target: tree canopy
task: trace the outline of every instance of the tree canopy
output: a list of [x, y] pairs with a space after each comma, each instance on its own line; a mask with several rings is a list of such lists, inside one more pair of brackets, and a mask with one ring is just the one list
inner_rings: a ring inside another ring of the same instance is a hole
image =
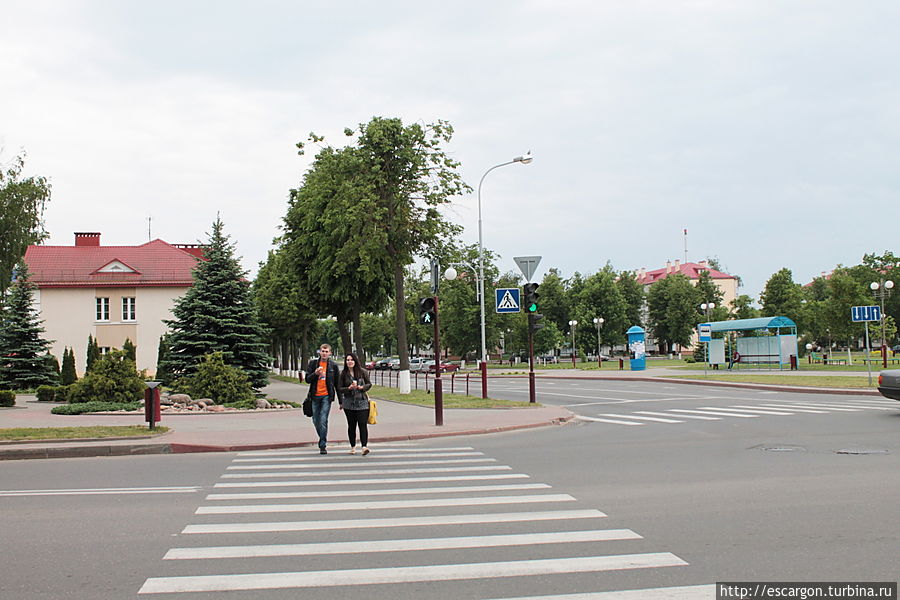
[[23, 178], [24, 156], [20, 155], [13, 160], [11, 165], [0, 168], [0, 296], [5, 293], [10, 284], [13, 268], [24, 256], [28, 246], [42, 241], [46, 236], [42, 220], [44, 208], [51, 195], [51, 186], [44, 177], [36, 176]]

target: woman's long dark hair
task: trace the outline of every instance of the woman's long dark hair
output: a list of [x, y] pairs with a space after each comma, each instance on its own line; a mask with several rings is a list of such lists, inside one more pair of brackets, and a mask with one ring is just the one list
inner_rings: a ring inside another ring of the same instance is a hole
[[[351, 352], [345, 355], [344, 368], [342, 372], [342, 378], [346, 380], [351, 379], [362, 379], [364, 376], [362, 367], [356, 354]], [[346, 358], [348, 357], [352, 358], [355, 363], [352, 372], [347, 365]]]

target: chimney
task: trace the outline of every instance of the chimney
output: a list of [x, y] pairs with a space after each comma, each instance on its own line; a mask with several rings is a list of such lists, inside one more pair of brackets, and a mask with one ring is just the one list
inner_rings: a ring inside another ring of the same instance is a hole
[[672, 264], [670, 260], [667, 260], [666, 267], [666, 274], [670, 274], [672, 271]]
[[676, 272], [680, 272], [680, 259], [676, 259], [675, 262], [674, 267], [674, 271]]
[[101, 233], [97, 232], [75, 232], [75, 247], [100, 247], [100, 239]]

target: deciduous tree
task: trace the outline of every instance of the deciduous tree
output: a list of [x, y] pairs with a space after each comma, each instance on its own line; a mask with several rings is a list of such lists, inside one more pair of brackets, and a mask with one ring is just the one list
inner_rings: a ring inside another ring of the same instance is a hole
[[0, 297], [5, 293], [10, 284], [13, 268], [24, 256], [28, 245], [39, 242], [46, 237], [42, 220], [44, 208], [51, 195], [51, 186], [44, 177], [36, 176], [23, 178], [24, 154], [15, 158], [10, 165], [0, 167]]

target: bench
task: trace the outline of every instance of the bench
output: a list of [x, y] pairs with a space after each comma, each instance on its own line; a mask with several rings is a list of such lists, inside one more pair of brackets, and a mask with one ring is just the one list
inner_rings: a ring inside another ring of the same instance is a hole
[[[876, 364], [879, 363], [883, 363], [884, 359], [879, 357], [877, 358], [862, 358], [861, 360], [865, 363], [872, 363]], [[896, 364], [900, 363], [900, 358], [894, 357], [886, 357], [887, 364]]]

